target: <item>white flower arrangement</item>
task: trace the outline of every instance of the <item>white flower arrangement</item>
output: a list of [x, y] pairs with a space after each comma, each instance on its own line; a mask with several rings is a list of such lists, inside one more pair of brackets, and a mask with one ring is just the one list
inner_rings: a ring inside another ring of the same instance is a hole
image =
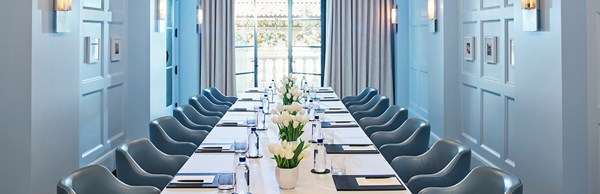
[[274, 155], [273, 159], [275, 159], [277, 164], [277, 168], [288, 169], [292, 169], [297, 167], [302, 159], [306, 158], [310, 155], [310, 151], [306, 150], [311, 145], [306, 143], [302, 141], [297, 145], [286, 142], [288, 141], [284, 141], [280, 143], [273, 143], [269, 145], [269, 152]]
[[310, 119], [306, 116], [306, 112], [299, 103], [295, 102], [290, 105], [282, 105], [280, 102], [277, 106], [277, 108], [272, 111], [272, 122], [278, 126], [279, 130], [279, 136], [281, 140], [292, 141], [296, 141], [304, 133], [303, 129]]
[[283, 104], [286, 105], [290, 105], [294, 102], [300, 102], [301, 99], [304, 95], [299, 90], [298, 86], [294, 77], [292, 77], [284, 76], [281, 81], [281, 86], [277, 88], [279, 98], [282, 99]]

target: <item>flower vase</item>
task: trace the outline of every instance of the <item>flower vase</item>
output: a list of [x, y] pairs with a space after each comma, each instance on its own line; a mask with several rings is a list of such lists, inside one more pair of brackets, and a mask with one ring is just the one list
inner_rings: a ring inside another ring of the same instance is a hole
[[296, 140], [297, 141], [288, 141], [287, 143], [288, 145], [287, 146], [297, 147], [299, 144], [300, 143]]
[[296, 186], [298, 181], [299, 173], [299, 167], [297, 167], [290, 169], [284, 169], [277, 167], [276, 170], [276, 179], [280, 189], [287, 190], [294, 189]]

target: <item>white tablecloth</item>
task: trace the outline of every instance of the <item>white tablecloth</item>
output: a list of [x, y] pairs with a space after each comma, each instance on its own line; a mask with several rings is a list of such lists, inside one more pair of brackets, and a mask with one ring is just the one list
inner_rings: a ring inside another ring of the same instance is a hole
[[[292, 194], [296, 193], [317, 194], [342, 193], [370, 193], [374, 194], [389, 193], [407, 194], [411, 191], [377, 191], [337, 192], [331, 174], [319, 175], [310, 172], [313, 166], [313, 156], [303, 159], [300, 165], [300, 173], [297, 188], [290, 190], [280, 190], [275, 178], [275, 172], [276, 164], [268, 150], [268, 144], [278, 142], [277, 130], [268, 117], [269, 125], [269, 130], [259, 132], [262, 153], [265, 157], [258, 159], [249, 159], [251, 190], [254, 194]], [[341, 156], [346, 158], [346, 175], [353, 175], [396, 174], [381, 154], [352, 154], [336, 155], [328, 154], [327, 166], [331, 165], [329, 159], [333, 156]], [[224, 171], [233, 171], [234, 153], [196, 153], [191, 156], [189, 161], [180, 169], [179, 173], [218, 173]], [[215, 127], [203, 143], [232, 143], [236, 139], [247, 139], [248, 129], [244, 127]], [[360, 127], [353, 128], [342, 128], [334, 129], [334, 144], [373, 144]], [[217, 189], [165, 188], [162, 194], [201, 194], [218, 193]], [[228, 112], [221, 120], [235, 120], [244, 121], [249, 117], [253, 116], [253, 112]], [[350, 114], [326, 114], [324, 121], [343, 121], [354, 120]], [[327, 101], [320, 103], [323, 108], [345, 108], [341, 101]], [[232, 106], [252, 108], [261, 102], [249, 101], [239, 101]], [[239, 98], [259, 98], [262, 94], [256, 93], [245, 93]], [[310, 139], [310, 126], [306, 127], [302, 137], [305, 141]], [[318, 97], [337, 97], [335, 93], [317, 93]]]

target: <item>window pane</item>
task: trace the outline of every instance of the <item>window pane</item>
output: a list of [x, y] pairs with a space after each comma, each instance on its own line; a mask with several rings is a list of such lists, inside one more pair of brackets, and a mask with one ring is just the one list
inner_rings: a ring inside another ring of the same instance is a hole
[[297, 79], [298, 81], [302, 80], [302, 77], [306, 77], [305, 78], [310, 86], [320, 87], [321, 85], [321, 77], [320, 75], [316, 75], [298, 74], [293, 74]]
[[243, 48], [236, 48], [235, 51], [235, 57], [236, 73], [250, 72], [254, 72], [254, 48], [252, 47], [245, 47]]
[[293, 37], [294, 43], [293, 41], [294, 46], [321, 46], [321, 20], [299, 20], [293, 22]]
[[292, 10], [293, 18], [321, 18], [321, 0], [293, 0]]
[[299, 48], [293, 48], [294, 62], [292, 66], [294, 73], [302, 73], [321, 74], [321, 48], [310, 48], [303, 47]]
[[236, 18], [235, 23], [235, 45], [238, 46], [250, 46], [254, 45], [254, 22], [253, 18]]
[[237, 75], [236, 78], [236, 90], [238, 94], [244, 93], [245, 90], [249, 88], [254, 88], [254, 74], [246, 74], [242, 75]]
[[258, 83], [260, 88], [263, 88], [269, 84], [272, 79], [278, 80], [282, 78], [289, 73], [288, 53], [287, 47], [279, 47], [281, 48], [273, 47], [259, 47], [258, 58]]

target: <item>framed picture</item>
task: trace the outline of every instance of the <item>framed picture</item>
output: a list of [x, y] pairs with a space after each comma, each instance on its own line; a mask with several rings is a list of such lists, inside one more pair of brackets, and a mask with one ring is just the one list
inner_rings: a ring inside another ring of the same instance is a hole
[[89, 37], [85, 37], [85, 63], [91, 64], [96, 63], [100, 60], [100, 39], [95, 37], [91, 37], [87, 36]]
[[495, 64], [498, 62], [497, 57], [497, 37], [493, 36], [488, 36], [486, 37], [485, 38], [484, 45], [485, 57], [485, 61], [489, 64]]
[[474, 61], [475, 59], [475, 37], [471, 36], [469, 37], [465, 37], [464, 40], [464, 59], [468, 61]]
[[112, 37], [110, 42], [111, 46], [110, 52], [111, 52], [110, 58], [112, 62], [122, 60], [122, 38], [120, 37]]
[[514, 45], [514, 40], [515, 39], [511, 38], [509, 40], [509, 64], [512, 68], [513, 67], [515, 66]]

